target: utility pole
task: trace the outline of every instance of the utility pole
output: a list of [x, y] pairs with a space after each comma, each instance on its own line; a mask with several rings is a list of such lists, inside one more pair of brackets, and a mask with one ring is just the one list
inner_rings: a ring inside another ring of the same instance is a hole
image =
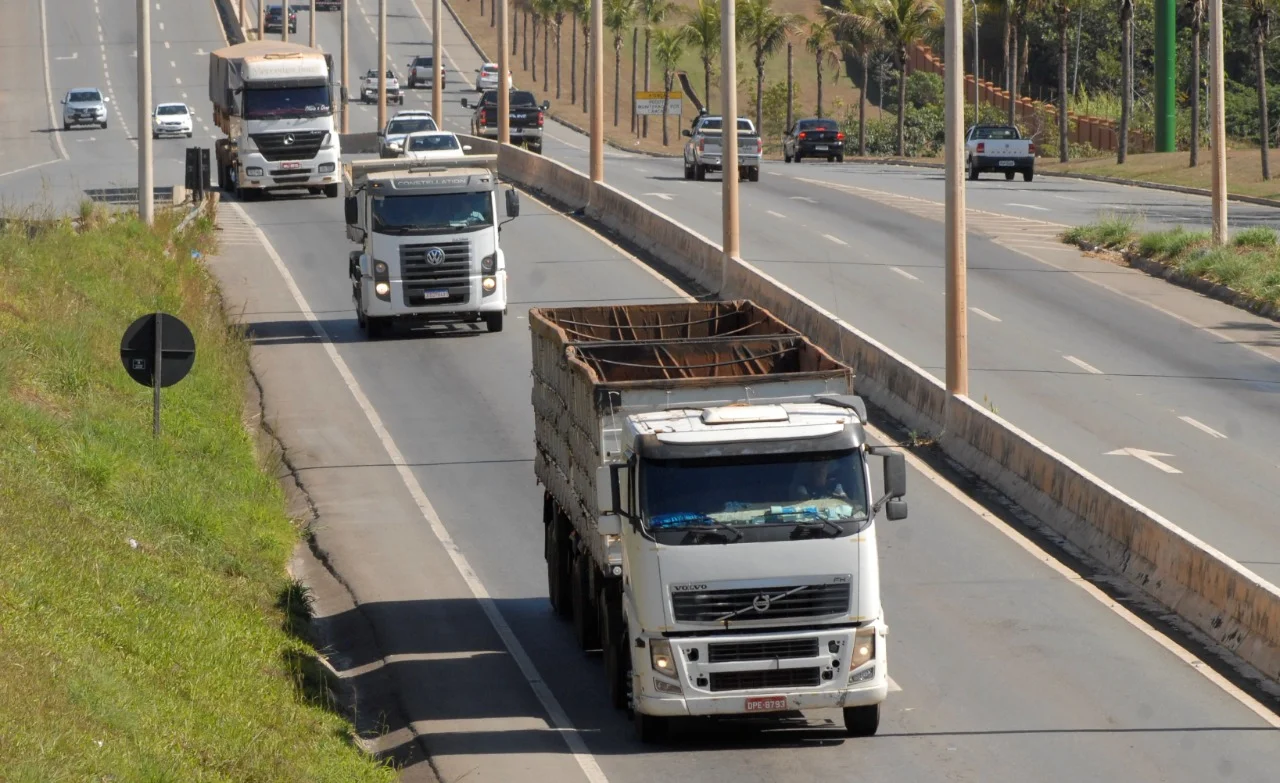
[[138, 149], [138, 195], [139, 217], [149, 227], [154, 221], [151, 115], [152, 96], [151, 71], [150, 0], [137, 0], [138, 96], [137, 117]]
[[733, 259], [740, 255], [739, 233], [737, 99], [736, 70], [736, 0], [721, 0], [722, 100], [722, 201], [723, 237], [722, 241], [724, 256], [721, 285], [722, 293], [727, 281], [727, 273]]
[[387, 118], [386, 45], [386, 31], [387, 17], [386, 0], [379, 0], [379, 29], [378, 40], [379, 52], [377, 64], [378, 82], [378, 97], [377, 128], [380, 132], [386, 126]]
[[603, 80], [604, 61], [603, 50], [603, 0], [591, 0], [590, 22], [591, 26], [591, 37], [589, 59], [591, 97], [590, 104], [590, 176], [591, 182], [602, 182], [604, 175], [604, 158], [603, 154], [604, 136], [604, 103]]
[[345, 134], [350, 133], [349, 118], [350, 114], [349, 103], [350, 98], [348, 80], [349, 75], [348, 14], [349, 3], [344, 0], [341, 5], [341, 91], [339, 97], [341, 104], [341, 122], [340, 133]]
[[[509, 113], [510, 90], [506, 88], [506, 79], [510, 69], [509, 62], [510, 55], [506, 45], [509, 33], [509, 5], [508, 0], [492, 0], [499, 3], [498, 12], [498, 37], [503, 44], [499, 48], [498, 56], [499, 76], [497, 88], [498, 136], [499, 145], [510, 144]], [[433, 59], [438, 55], [433, 51]]]
[[1155, 152], [1175, 152], [1176, 105], [1176, 62], [1177, 56], [1175, 0], [1155, 0]]
[[[443, 78], [443, 44], [441, 16], [442, 12], [442, 0], [433, 0], [432, 7], [432, 60], [433, 64], [432, 73], [432, 114], [438, 126], [443, 128], [443, 89], [442, 84]], [[503, 44], [501, 48], [505, 52], [505, 39], [501, 39]], [[503, 35], [506, 30], [499, 30], [499, 36]]]
[[1210, 92], [1212, 167], [1213, 241], [1215, 245], [1222, 246], [1228, 242], [1225, 111], [1223, 0], [1209, 0], [1210, 24]]
[[966, 217], [965, 207], [964, 162], [963, 17], [963, 0], [946, 0], [945, 27], [945, 145], [946, 185], [945, 221], [946, 285], [946, 382], [948, 391], [955, 396], [968, 396]]
[[258, 4], [257, 40], [261, 41], [264, 37], [265, 15], [265, 0], [257, 0]]
[[246, 25], [246, 0], [239, 0], [238, 9], [238, 17], [237, 17], [242, 29], [247, 32]]
[[316, 38], [317, 34], [316, 27], [316, 0], [310, 0], [309, 19], [309, 46], [314, 49], [316, 46]]
[[281, 33], [283, 42], [289, 42], [290, 25], [289, 23], [290, 19], [291, 7], [288, 0], [282, 0], [281, 11], [282, 9], [282, 29]]

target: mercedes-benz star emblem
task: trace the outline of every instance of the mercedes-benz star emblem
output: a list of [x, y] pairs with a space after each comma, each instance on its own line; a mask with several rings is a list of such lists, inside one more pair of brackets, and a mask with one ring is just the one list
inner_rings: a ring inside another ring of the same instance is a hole
[[431, 247], [426, 252], [425, 259], [428, 264], [432, 266], [437, 266], [441, 264], [445, 261], [445, 253], [440, 247]]
[[294, 134], [288, 134], [283, 137], [282, 143], [286, 146], [290, 146], [294, 144], [296, 140]]
[[771, 598], [766, 594], [761, 594], [752, 599], [752, 607], [758, 612], [762, 613], [768, 610], [771, 605]]

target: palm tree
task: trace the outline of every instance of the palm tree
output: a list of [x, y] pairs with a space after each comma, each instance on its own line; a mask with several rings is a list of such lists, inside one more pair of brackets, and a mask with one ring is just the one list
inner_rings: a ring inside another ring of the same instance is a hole
[[556, 65], [556, 99], [560, 100], [562, 96], [561, 66], [562, 60], [562, 30], [564, 18], [570, 10], [572, 0], [552, 0], [554, 22], [556, 35], [555, 48], [557, 54]]
[[663, 71], [663, 83], [664, 91], [662, 129], [663, 146], [669, 146], [668, 119], [667, 115], [669, 96], [673, 86], [672, 82], [675, 68], [684, 55], [686, 40], [682, 30], [665, 28], [655, 31], [653, 38], [656, 58]]
[[616, 128], [619, 124], [620, 110], [620, 82], [622, 49], [625, 30], [634, 24], [639, 10], [636, 0], [603, 0], [603, 25], [610, 31], [615, 52], [615, 92], [613, 106], [613, 123]]
[[590, 0], [567, 0], [567, 5], [571, 15], [571, 24], [572, 28], [571, 43], [570, 86], [571, 95], [570, 104], [576, 106], [577, 102], [577, 49], [578, 27], [579, 22], [589, 11]]
[[897, 151], [899, 156], [905, 156], [906, 69], [908, 48], [915, 42], [927, 36], [939, 11], [937, 0], [866, 0], [854, 14], [877, 28], [886, 45], [892, 47], [899, 73], [898, 96]]
[[1069, 30], [1071, 18], [1070, 0], [1055, 0], [1054, 8], [1058, 39], [1059, 56], [1058, 69], [1058, 87], [1059, 97], [1057, 111], [1058, 116], [1059, 156], [1060, 162], [1065, 163], [1069, 161], [1069, 122], [1068, 111], [1070, 96], [1068, 90], [1069, 40]]
[[1133, 32], [1132, 22], [1134, 11], [1133, 0], [1119, 0], [1119, 18], [1121, 29], [1121, 113], [1117, 153], [1117, 164], [1124, 164], [1127, 159], [1130, 120], [1132, 112], [1133, 78], [1131, 64], [1132, 60]]
[[685, 9], [685, 14], [688, 20], [682, 28], [687, 43], [698, 51], [699, 58], [704, 68], [704, 89], [703, 102], [705, 106], [710, 104], [711, 81], [713, 72], [713, 61], [720, 51], [721, 23], [720, 7], [717, 0], [699, 0], [694, 8]]
[[581, 24], [583, 32], [584, 44], [583, 71], [582, 109], [584, 113], [588, 111], [588, 97], [591, 92], [589, 76], [591, 38], [591, 2], [587, 1], [581, 15]]
[[763, 133], [762, 112], [764, 69], [767, 58], [786, 42], [789, 35], [797, 31], [800, 17], [790, 13], [779, 13], [772, 8], [772, 0], [744, 0], [738, 7], [738, 21], [741, 40], [753, 49], [753, 61], [756, 71], [756, 104], [755, 121], [757, 132]]
[[1262, 176], [1264, 180], [1270, 180], [1269, 163], [1269, 146], [1270, 142], [1269, 119], [1266, 90], [1267, 86], [1265, 52], [1269, 37], [1271, 17], [1275, 9], [1276, 0], [1247, 0], [1246, 7], [1249, 19], [1249, 29], [1253, 36], [1257, 74], [1257, 86], [1259, 105], [1259, 120], [1261, 151]]
[[[645, 31], [644, 54], [644, 75], [643, 86], [647, 92], [650, 88], [651, 56], [651, 43], [652, 33], [655, 27], [663, 23], [667, 17], [675, 11], [677, 7], [673, 0], [640, 0], [639, 20]], [[647, 137], [648, 117], [643, 117], [642, 122], [642, 134]]]
[[1013, 126], [1016, 122], [1018, 93], [1028, 56], [1029, 40], [1025, 26], [1026, 17], [1032, 5], [1037, 4], [1041, 0], [1008, 0], [1010, 49], [1006, 56], [1006, 66], [1007, 88], [1009, 95], [1009, 103], [1007, 113], [1007, 123]]
[[[639, 26], [633, 26], [632, 31], [632, 39], [631, 46], [632, 50], [631, 73], [631, 93], [633, 97], [637, 90], [637, 76], [638, 72], [637, 68], [638, 54], [639, 49], [638, 42]], [[638, 119], [635, 102], [632, 100], [631, 109], [631, 132], [638, 132], [637, 123]]]
[[1189, 88], [1191, 124], [1190, 149], [1190, 167], [1197, 167], [1200, 141], [1201, 80], [1202, 74], [1201, 56], [1202, 52], [1201, 39], [1206, 6], [1205, 0], [1189, 0], [1192, 46], [1191, 72]]
[[540, 19], [539, 0], [527, 0], [532, 18], [532, 36], [531, 77], [534, 85], [536, 86], [538, 70], [537, 58], [538, 31]]
[[880, 27], [871, 22], [859, 12], [864, 4], [861, 0], [842, 0], [838, 9], [828, 9], [827, 12], [831, 18], [837, 21], [837, 35], [843, 47], [860, 61], [862, 69], [862, 76], [859, 106], [859, 156], [865, 156], [866, 148], [865, 117], [872, 62], [881, 49]]
[[828, 15], [822, 19], [810, 23], [805, 45], [808, 51], [814, 55], [817, 79], [817, 102], [816, 113], [818, 117], [823, 117], [823, 71], [825, 65], [838, 66], [840, 61], [839, 54], [841, 47], [835, 35], [838, 27], [838, 21]]
[[550, 74], [549, 63], [550, 41], [550, 30], [554, 23], [558, 0], [534, 0], [542, 19], [543, 39], [543, 91], [547, 92], [549, 88], [549, 78]]

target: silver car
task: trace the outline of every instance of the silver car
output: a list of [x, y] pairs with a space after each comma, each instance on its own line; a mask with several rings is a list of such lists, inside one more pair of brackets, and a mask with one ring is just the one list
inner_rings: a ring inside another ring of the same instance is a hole
[[65, 131], [76, 125], [96, 125], [104, 129], [108, 127], [106, 104], [110, 99], [102, 94], [97, 88], [76, 88], [68, 91], [61, 102], [63, 106], [63, 126]]

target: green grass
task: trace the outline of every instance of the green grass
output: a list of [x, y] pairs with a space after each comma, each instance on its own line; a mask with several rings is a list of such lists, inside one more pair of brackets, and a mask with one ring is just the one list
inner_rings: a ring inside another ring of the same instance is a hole
[[1134, 253], [1169, 264], [1188, 276], [1203, 278], [1269, 303], [1280, 304], [1280, 235], [1270, 228], [1260, 227], [1241, 230], [1226, 247], [1213, 247], [1209, 232], [1189, 231], [1182, 227], [1166, 230], [1136, 234], [1132, 221], [1111, 217], [1097, 223], [1073, 228], [1063, 234], [1064, 241], [1071, 244], [1086, 243]]
[[[189, 251], [207, 247], [212, 231], [207, 220], [169, 240], [175, 216], [162, 215], [153, 233], [132, 218], [110, 223], [87, 209], [90, 226], [81, 232], [64, 220], [30, 238], [22, 225], [0, 230], [0, 627], [0, 777], [8, 781], [391, 781], [395, 776], [354, 746], [348, 724], [305, 690], [313, 653], [290, 633], [282, 595], [306, 601], [283, 568], [301, 533], [286, 516], [281, 488], [259, 465], [245, 422], [246, 345], [223, 322], [214, 284]], [[156, 308], [179, 315], [193, 330], [197, 344], [196, 366], [186, 380], [164, 391], [162, 438], [150, 435], [150, 391], [126, 378], [117, 350], [123, 330], [134, 318]]]

